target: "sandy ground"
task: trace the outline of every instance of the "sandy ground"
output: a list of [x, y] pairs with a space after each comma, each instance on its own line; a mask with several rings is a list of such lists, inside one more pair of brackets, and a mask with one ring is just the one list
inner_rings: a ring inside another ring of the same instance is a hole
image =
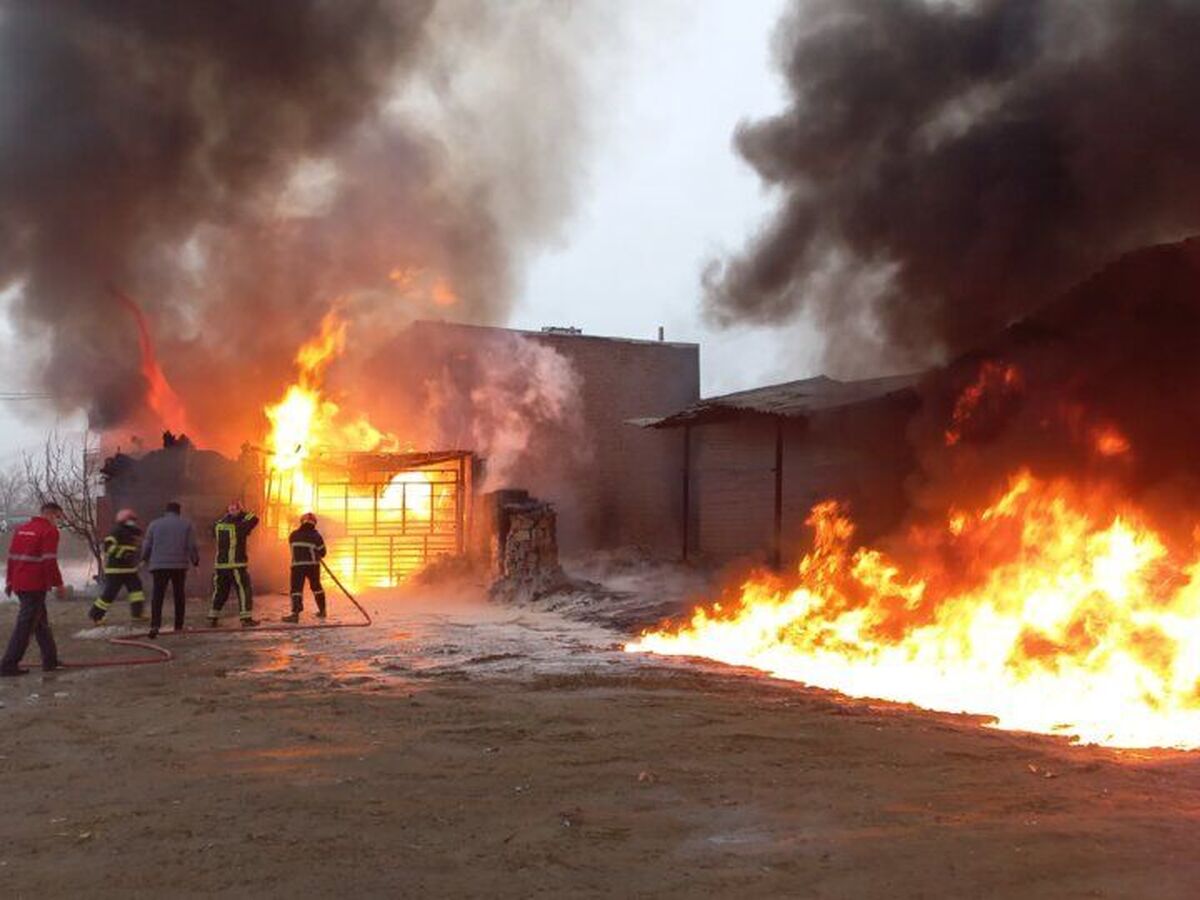
[[[861, 702], [718, 667], [645, 659], [618, 652], [618, 633], [556, 613], [441, 600], [374, 597], [379, 625], [363, 630], [170, 638], [177, 660], [159, 666], [71, 671], [0, 681], [0, 889], [5, 897], [376, 897], [1070, 897], [1191, 898], [1200, 895], [1200, 865], [1195, 852], [1200, 806], [1200, 756], [1072, 748], [1056, 740], [990, 731], [969, 720]], [[53, 603], [52, 616], [67, 660], [121, 655], [86, 628], [83, 604]], [[7, 634], [14, 607], [0, 604], [0, 626]], [[271, 600], [266, 614], [281, 615], [282, 601]]]

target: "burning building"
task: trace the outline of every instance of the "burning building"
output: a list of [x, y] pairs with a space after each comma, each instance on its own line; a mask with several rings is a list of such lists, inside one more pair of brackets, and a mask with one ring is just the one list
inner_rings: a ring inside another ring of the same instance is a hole
[[[801, 317], [821, 329], [826, 362], [834, 373], [931, 370], [914, 388], [920, 401], [905, 430], [915, 464], [905, 484], [908, 512], [886, 533], [866, 534], [861, 503], [849, 508], [835, 484], [812, 508], [794, 565], [747, 576], [684, 621], [666, 624], [643, 637], [634, 648], [712, 657], [851, 694], [994, 716], [999, 725], [1120, 746], [1199, 746], [1200, 728], [1200, 418], [1200, 242], [1136, 248], [1195, 234], [1200, 227], [1194, 115], [1200, 9], [1195, 3], [797, 0], [785, 16], [774, 45], [788, 97], [781, 110], [738, 128], [735, 145], [778, 200], [739, 252], [715, 260], [705, 273], [706, 309], [718, 323], [789, 323]], [[886, 456], [892, 448], [869, 445], [863, 454]]]
[[[168, 499], [183, 499], [205, 533], [232, 496], [262, 510], [258, 556], [282, 565], [282, 545], [300, 513], [316, 512], [330, 546], [329, 564], [345, 582], [361, 587], [395, 586], [437, 559], [485, 552], [475, 511], [478, 495], [504, 488], [522, 488], [554, 504], [564, 553], [636, 544], [664, 555], [676, 553], [684, 530], [678, 476], [686, 448], [669, 433], [633, 432], [622, 424], [632, 416], [661, 415], [698, 397], [699, 362], [697, 345], [596, 337], [565, 329], [531, 332], [420, 321], [375, 351], [353, 389], [330, 386], [328, 373], [347, 350], [347, 321], [332, 312], [296, 354], [293, 382], [264, 411], [263, 436], [249, 436], [238, 464], [180, 443], [137, 460], [122, 454], [109, 463], [106, 509], [128, 504], [146, 516]], [[194, 477], [209, 478], [201, 489]]]
[[[1200, 723], [1200, 463], [1194, 450], [1200, 414], [1194, 398], [1200, 390], [1200, 239], [1130, 253], [974, 350], [920, 379], [906, 432], [916, 464], [906, 481], [908, 512], [886, 533], [867, 534], [858, 526], [864, 508], [848, 505], [835, 480], [808, 512], [808, 534], [791, 566], [749, 575], [689, 618], [645, 634], [632, 649], [713, 657], [856, 695], [912, 702], [929, 708], [994, 716], [999, 725], [1118, 746], [1196, 746]], [[885, 458], [892, 450], [866, 431], [859, 456]]]
[[97, 505], [100, 533], [107, 533], [117, 509], [128, 508], [135, 510], [144, 524], [161, 515], [168, 501], [180, 502], [186, 515], [196, 523], [201, 562], [197, 584], [206, 585], [210, 582], [215, 551], [212, 524], [224, 514], [230, 499], [237, 497], [253, 497], [259, 494], [261, 482], [259, 461], [254, 454], [244, 453], [236, 459], [230, 459], [214, 451], [198, 449], [187, 439], [169, 435], [163, 447], [146, 453], [114, 452], [100, 469], [105, 491]]
[[437, 559], [465, 554], [471, 529], [475, 459], [469, 451], [394, 453], [349, 452], [333, 450], [311, 454], [304, 465], [287, 469], [275, 468], [273, 457], [265, 456], [262, 477], [263, 520], [269, 534], [282, 544], [296, 526], [297, 508], [316, 513], [330, 550], [326, 562], [345, 582], [364, 587], [389, 587], [399, 584]]

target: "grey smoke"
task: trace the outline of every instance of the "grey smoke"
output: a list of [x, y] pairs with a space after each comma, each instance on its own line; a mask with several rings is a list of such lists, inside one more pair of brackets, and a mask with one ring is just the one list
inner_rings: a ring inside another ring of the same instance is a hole
[[13, 313], [22, 338], [45, 347], [44, 380], [63, 406], [83, 406], [101, 428], [123, 423], [137, 412], [144, 392], [132, 323], [104, 290], [110, 281], [140, 300], [152, 320], [164, 367], [213, 444], [256, 433], [260, 405], [277, 392], [297, 346], [315, 332], [321, 315], [336, 299], [357, 318], [400, 323], [429, 312], [429, 287], [440, 277], [459, 298], [446, 316], [485, 323], [504, 320], [518, 283], [521, 258], [535, 243], [553, 239], [574, 198], [587, 131], [590, 50], [612, 32], [612, 16], [602, 3], [563, 4], [542, 0], [498, 4], [477, 0], [217, 0], [177, 4], [160, 0], [0, 0], [0, 286], [22, 285]]
[[1200, 3], [1185, 0], [797, 0], [778, 30], [776, 49], [791, 101], [778, 116], [740, 126], [735, 146], [772, 190], [779, 208], [742, 252], [711, 264], [704, 275], [707, 311], [716, 321], [774, 323], [808, 315], [826, 332], [830, 368], [848, 373], [926, 364], [973, 346], [1127, 248], [1200, 230]]

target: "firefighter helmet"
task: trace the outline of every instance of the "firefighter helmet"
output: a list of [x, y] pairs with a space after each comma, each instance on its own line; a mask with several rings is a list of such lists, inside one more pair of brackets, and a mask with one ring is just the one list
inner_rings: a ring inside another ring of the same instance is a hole
[[125, 508], [119, 511], [116, 516], [116, 522], [119, 524], [137, 520], [137, 514], [133, 509]]
[[314, 526], [317, 524], [317, 518], [315, 514], [311, 512], [307, 512], [300, 517], [300, 524], [310, 524]]

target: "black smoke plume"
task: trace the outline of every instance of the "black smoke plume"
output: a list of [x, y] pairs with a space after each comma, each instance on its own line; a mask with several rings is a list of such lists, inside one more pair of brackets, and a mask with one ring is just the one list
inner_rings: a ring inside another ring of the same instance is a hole
[[[1200, 370], [1195, 349], [1200, 341], [1200, 238], [1131, 251], [962, 357], [928, 374], [921, 383], [922, 409], [908, 428], [920, 459], [920, 470], [910, 482], [915, 506], [941, 514], [954, 504], [974, 508], [992, 501], [1015, 470], [1026, 469], [1042, 479], [1065, 478], [1114, 489], [1117, 496], [1134, 500], [1172, 534], [1191, 542], [1200, 498], [1200, 457], [1193, 451], [1200, 424], [1200, 407], [1192, 400], [1200, 390]], [[972, 385], [983, 387], [979, 403], [963, 403]], [[1012, 379], [979, 376], [1004, 370], [1013, 372]]]
[[797, 0], [777, 33], [777, 50], [791, 100], [782, 114], [740, 127], [735, 146], [779, 197], [779, 209], [743, 252], [709, 267], [705, 277], [708, 311], [718, 322], [781, 322], [804, 312], [826, 331], [831, 369], [847, 372], [927, 364], [974, 346], [1126, 250], [1200, 230], [1200, 2], [1180, 0]]
[[400, 324], [429, 311], [470, 322], [504, 319], [517, 281], [516, 261], [531, 243], [552, 236], [571, 202], [578, 149], [587, 132], [579, 113], [587, 86], [578, 62], [610, 19], [601, 4], [487, 3], [477, 0], [213, 0], [179, 3], [162, 0], [0, 0], [0, 289], [13, 288], [11, 313], [26, 352], [40, 351], [43, 381], [64, 408], [84, 407], [99, 428], [128, 423], [146, 402], [135, 323], [105, 287], [110, 283], [139, 301], [153, 327], [163, 368], [187, 403], [190, 419], [219, 447], [259, 431], [261, 403], [277, 394], [296, 350], [334, 302], [357, 318]]

